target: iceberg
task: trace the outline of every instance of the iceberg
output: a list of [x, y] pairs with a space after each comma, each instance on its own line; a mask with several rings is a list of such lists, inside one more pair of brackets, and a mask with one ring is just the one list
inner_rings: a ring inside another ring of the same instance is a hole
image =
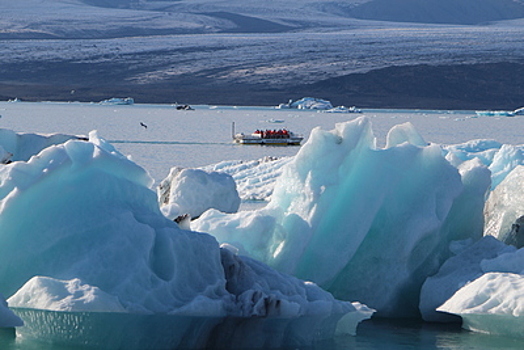
[[235, 182], [238, 193], [242, 201], [268, 201], [273, 192], [276, 181], [281, 174], [284, 166], [292, 160], [292, 157], [283, 157], [279, 158], [271, 157], [265, 157], [257, 160], [245, 161], [223, 161], [216, 164], [206, 166], [201, 169], [208, 172], [219, 172], [231, 175]]
[[462, 327], [469, 330], [478, 332], [503, 335], [518, 338], [524, 338], [522, 331], [524, 324], [524, 278], [523, 274], [505, 273], [487, 273], [462, 288], [458, 291], [437, 310], [460, 315], [463, 321]]
[[524, 213], [524, 201], [522, 200], [524, 193], [524, 166], [518, 165], [513, 169], [495, 189], [491, 191], [485, 205], [485, 211], [486, 213], [484, 234], [493, 236], [507, 244], [515, 245], [518, 249], [524, 246], [524, 229], [519, 230]]
[[329, 109], [323, 111], [323, 112], [328, 113], [362, 113], [362, 110], [359, 109], [354, 106], [349, 107], [343, 106], [336, 106], [336, 107]]
[[33, 309], [61, 311], [110, 312], [125, 312], [125, 309], [116, 297], [108, 294], [95, 287], [83, 284], [81, 280], [77, 278], [67, 281], [59, 280], [47, 277], [39, 276], [35, 276], [26, 283], [14, 295], [9, 298], [9, 303], [14, 307], [21, 307]]
[[[518, 249], [512, 245], [508, 245], [487, 234], [481, 240], [474, 242], [470, 240], [455, 242], [451, 245], [451, 249], [456, 255], [445, 262], [437, 274], [428, 278], [422, 287], [420, 307], [424, 319], [428, 321], [447, 322], [454, 319], [449, 314], [463, 317], [463, 328], [482, 332], [502, 334], [522, 337], [522, 294], [521, 290], [524, 272], [524, 249]], [[521, 327], [516, 331], [516, 327]]]
[[223, 212], [230, 213], [236, 212], [240, 205], [240, 198], [237, 191], [235, 182], [231, 175], [221, 172], [209, 172], [199, 169], [184, 169], [175, 167], [171, 169], [169, 175], [159, 185], [157, 189], [160, 207], [165, 216], [171, 219], [174, 219], [181, 215], [188, 214], [192, 218], [197, 218], [205, 211], [211, 208], [217, 209]]
[[60, 144], [72, 139], [86, 140], [86, 136], [81, 136], [61, 134], [56, 133], [52, 134], [17, 133], [8, 129], [0, 129], [0, 153], [1, 163], [5, 164], [14, 161], [27, 161], [32, 156], [37, 154], [44, 149], [52, 145]]
[[484, 165], [489, 167], [492, 164], [495, 157], [503, 145], [501, 143], [494, 140], [489, 140], [484, 139], [480, 140], [472, 140], [464, 143], [451, 145], [443, 146], [443, 150], [447, 160], [454, 166], [457, 167], [464, 162], [475, 158], [482, 162]]
[[134, 103], [134, 99], [130, 97], [124, 98], [118, 98], [114, 97], [112, 98], [100, 101], [99, 104], [104, 105], [133, 105]]
[[481, 111], [476, 111], [476, 114], [479, 116], [498, 117], [502, 116], [507, 117], [513, 117], [515, 114], [515, 112], [513, 111], [499, 110], [485, 110]]
[[329, 110], [334, 108], [331, 102], [323, 99], [310, 97], [305, 97], [296, 101], [290, 100], [289, 99], [288, 103], [284, 103], [280, 104], [277, 108], [282, 109], [289, 109], [287, 108], [296, 109], [319, 110]]
[[332, 131], [313, 130], [308, 141], [284, 168], [282, 175], [278, 178], [269, 204], [260, 211], [226, 214], [211, 209], [191, 224], [193, 229], [213, 234], [220, 242], [234, 245], [243, 254], [264, 262], [280, 271], [314, 282], [331, 292], [339, 299], [360, 301], [377, 310], [377, 315], [387, 317], [411, 317], [419, 315], [418, 304], [420, 288], [427, 277], [437, 272], [442, 263], [451, 255], [448, 246], [451, 241], [481, 237], [484, 198], [490, 184], [490, 170], [479, 161], [472, 160], [461, 163], [460, 169], [450, 164], [440, 146], [426, 143], [410, 124], [396, 126], [389, 132], [387, 148], [377, 148], [369, 119], [362, 117], [339, 125]]
[[[7, 296], [10, 307], [26, 324], [17, 328], [17, 334], [27, 339], [71, 346], [136, 349], [228, 347], [305, 346], [315, 341], [332, 337], [337, 332], [354, 335], [358, 323], [372, 315], [374, 311], [361, 303], [340, 301], [311, 282], [306, 282], [273, 270], [266, 265], [241, 256], [230, 246], [220, 247], [216, 239], [208, 234], [184, 230], [163, 215], [159, 207], [156, 194], [151, 188], [154, 181], [145, 170], [120, 153], [94, 132], [90, 132], [88, 140], [71, 140], [47, 147], [25, 161], [15, 161], [0, 168], [0, 293]], [[3, 321], [6, 307], [2, 305], [0, 309]]]
[[436, 322], [458, 322], [457, 317], [444, 312], [438, 312], [437, 310], [444, 311], [438, 308], [449, 299], [461, 288], [480, 277], [487, 272], [483, 267], [482, 262], [488, 259], [493, 259], [506, 253], [514, 253], [516, 247], [508, 246], [491, 236], [486, 236], [475, 242], [469, 240], [453, 242], [450, 246], [451, 249], [456, 255], [447, 260], [442, 266], [438, 273], [426, 279], [421, 290], [420, 304], [420, 309], [422, 316], [425, 321]]

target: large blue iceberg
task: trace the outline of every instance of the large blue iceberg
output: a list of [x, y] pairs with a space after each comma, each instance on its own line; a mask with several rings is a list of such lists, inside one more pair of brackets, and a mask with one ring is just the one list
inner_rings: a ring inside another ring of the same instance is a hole
[[444, 157], [445, 153], [439, 145], [428, 145], [409, 124], [396, 126], [389, 132], [386, 148], [377, 148], [369, 119], [359, 118], [353, 121], [337, 125], [333, 131], [313, 130], [309, 139], [290, 163], [286, 165], [276, 184], [270, 203], [263, 210], [226, 215], [217, 211], [209, 211], [192, 225], [195, 229], [213, 234], [221, 242], [232, 244], [240, 249], [242, 253], [260, 260], [281, 271], [315, 282], [343, 300], [359, 300], [376, 309], [378, 315], [389, 317], [412, 317], [419, 315], [418, 306], [420, 288], [427, 277], [437, 272], [442, 263], [451, 255], [448, 248], [450, 241], [482, 237], [482, 211], [485, 194], [490, 184], [490, 173], [485, 165], [472, 161], [467, 162], [458, 169]]
[[[8, 306], [26, 323], [16, 331], [25, 338], [61, 344], [130, 349], [222, 346], [233, 347], [300, 346], [331, 337], [337, 332], [354, 334], [358, 323], [372, 315], [373, 311], [362, 304], [339, 301], [316, 285], [275, 271], [263, 264], [238, 255], [234, 248], [226, 246], [221, 249], [215, 238], [207, 234], [183, 230], [161, 213], [155, 192], [151, 189], [153, 181], [146, 171], [134, 163], [92, 132], [87, 140], [72, 140], [45, 148], [26, 161], [16, 161], [0, 167], [0, 292], [8, 298]], [[0, 305], [1, 322], [9, 326], [19, 326], [20, 322], [6, 320], [6, 306]]]
[[[523, 200], [524, 146], [505, 145], [492, 140], [476, 140], [454, 145], [427, 144], [409, 123], [395, 126], [388, 134], [385, 148], [377, 148], [368, 118], [359, 118], [339, 125], [332, 132], [315, 129], [296, 157], [274, 170], [279, 173], [268, 206], [257, 211], [226, 214], [211, 209], [192, 224], [192, 228], [212, 233], [221, 242], [233, 245], [245, 254], [265, 262], [279, 270], [314, 281], [341, 299], [361, 301], [377, 310], [377, 317], [420, 317], [431, 322], [458, 322], [462, 316], [464, 329], [522, 337], [522, 261], [524, 241], [524, 204]], [[258, 183], [255, 179], [241, 178], [242, 182]]]

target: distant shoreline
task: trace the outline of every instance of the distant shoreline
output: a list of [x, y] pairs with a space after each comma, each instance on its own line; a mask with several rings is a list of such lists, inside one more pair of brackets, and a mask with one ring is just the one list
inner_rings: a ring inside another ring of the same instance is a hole
[[26, 62], [22, 71], [12, 67], [3, 67], [3, 73], [10, 72], [15, 74], [0, 74], [0, 101], [18, 98], [24, 101], [65, 101], [96, 102], [113, 97], [133, 97], [136, 103], [178, 103], [201, 105], [274, 106], [292, 99], [297, 99], [307, 96], [329, 99], [334, 105], [356, 106], [362, 108], [462, 110], [495, 109], [512, 110], [524, 106], [524, 62], [510, 62], [457, 65], [417, 65], [381, 68], [368, 72], [327, 79], [311, 84], [270, 88], [263, 85], [242, 83], [234, 84], [188, 75], [156, 83], [140, 84], [128, 82], [116, 76], [109, 76], [102, 71], [84, 76], [80, 75], [71, 80], [71, 75], [63, 75], [64, 67], [58, 64], [43, 66], [40, 61], [38, 69], [34, 69]]

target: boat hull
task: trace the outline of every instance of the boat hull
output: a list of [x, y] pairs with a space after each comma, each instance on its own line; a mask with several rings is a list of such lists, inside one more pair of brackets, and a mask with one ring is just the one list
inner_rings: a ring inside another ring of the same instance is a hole
[[249, 145], [274, 145], [289, 146], [294, 145], [299, 146], [303, 138], [283, 138], [279, 139], [267, 138], [262, 138], [240, 137], [235, 137], [234, 140], [235, 143]]

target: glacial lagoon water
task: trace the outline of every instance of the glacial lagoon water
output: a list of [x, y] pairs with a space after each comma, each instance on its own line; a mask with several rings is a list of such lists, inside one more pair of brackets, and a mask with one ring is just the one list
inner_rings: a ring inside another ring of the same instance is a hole
[[[297, 110], [280, 110], [265, 107], [249, 107], [195, 106], [195, 111], [179, 111], [169, 105], [135, 105], [125, 106], [73, 103], [17, 103], [0, 102], [0, 127], [20, 132], [61, 133], [86, 135], [90, 130], [98, 130], [100, 136], [112, 142], [118, 149], [148, 170], [157, 182], [164, 178], [172, 166], [191, 167], [203, 166], [225, 160], [249, 160], [270, 156], [277, 157], [294, 155], [300, 147], [267, 147], [234, 145], [231, 141], [232, 125], [234, 121], [237, 132], [250, 132], [256, 129], [273, 129], [286, 128], [307, 137], [312, 128], [319, 126], [329, 131], [337, 123], [365, 115], [371, 119], [378, 145], [384, 145], [386, 132], [394, 125], [407, 122], [411, 122], [427, 142], [453, 144], [475, 139], [494, 139], [503, 143], [524, 144], [524, 136], [521, 132], [524, 122], [523, 117], [477, 117], [474, 111], [424, 111], [366, 110], [361, 114], [334, 114]], [[443, 325], [425, 324], [410, 320], [373, 320], [360, 324], [357, 337], [342, 337], [315, 345], [315, 349], [523, 349], [524, 340], [507, 338], [464, 331], [457, 325]], [[46, 350], [68, 350], [73, 348], [34, 342], [20, 338], [15, 339], [9, 332], [1, 332], [0, 337], [0, 349], [13, 350], [41, 349]]]
[[365, 110], [361, 113], [325, 113], [307, 110], [276, 109], [269, 107], [196, 106], [192, 111], [177, 110], [171, 105], [103, 105], [95, 103], [52, 103], [0, 102], [0, 127], [20, 132], [37, 133], [59, 133], [85, 135], [97, 129], [99, 136], [111, 142], [123, 153], [131, 156], [134, 161], [148, 170], [155, 180], [159, 181], [166, 177], [171, 167], [198, 167], [216, 163], [225, 160], [251, 160], [269, 156], [278, 157], [295, 155], [300, 147], [276, 147], [254, 146], [248, 147], [231, 143], [232, 126], [235, 122], [235, 132], [250, 133], [257, 129], [277, 129], [284, 128], [305, 136], [304, 144], [312, 129], [316, 127], [331, 131], [335, 124], [363, 116], [370, 117], [378, 146], [385, 145], [385, 136], [392, 126], [410, 121], [427, 142], [446, 144], [454, 144], [476, 139], [494, 139], [502, 143], [524, 144], [524, 135], [521, 131], [524, 121], [521, 117], [477, 117], [475, 111], [383, 110]]

